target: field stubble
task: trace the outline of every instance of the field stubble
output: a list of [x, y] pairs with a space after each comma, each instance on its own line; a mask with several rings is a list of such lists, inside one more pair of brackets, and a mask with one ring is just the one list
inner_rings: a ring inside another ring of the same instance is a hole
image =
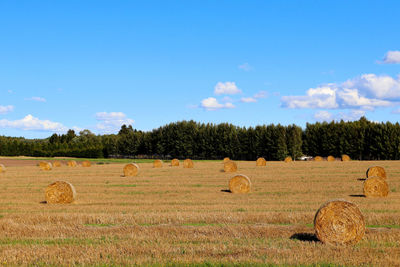
[[[372, 264], [381, 266], [400, 265], [400, 163], [393, 161], [378, 162], [387, 170], [390, 190], [388, 198], [362, 198], [362, 181], [369, 166], [373, 166], [376, 162], [336, 162], [268, 162], [266, 167], [256, 167], [254, 162], [238, 162], [238, 173], [247, 175], [252, 183], [252, 191], [248, 194], [232, 194], [227, 192], [229, 179], [236, 174], [223, 172], [223, 164], [219, 162], [195, 162], [195, 168], [189, 169], [171, 167], [164, 164], [163, 168], [153, 168], [152, 163], [139, 163], [140, 171], [137, 177], [122, 177], [123, 164], [94, 165], [90, 168], [69, 168], [65, 166], [45, 172], [34, 166], [12, 166], [7, 168], [7, 172], [1, 173], [0, 226], [0, 264], [73, 265], [112, 265], [183, 263], [222, 263], [315, 264], [331, 263], [341, 265], [359, 266]], [[348, 247], [334, 247], [315, 241], [312, 225], [315, 213], [322, 203], [333, 198], [342, 198], [352, 201], [360, 207], [368, 226], [366, 235], [357, 245]], [[76, 187], [77, 201], [70, 205], [43, 204], [46, 185], [58, 180], [68, 181]]]

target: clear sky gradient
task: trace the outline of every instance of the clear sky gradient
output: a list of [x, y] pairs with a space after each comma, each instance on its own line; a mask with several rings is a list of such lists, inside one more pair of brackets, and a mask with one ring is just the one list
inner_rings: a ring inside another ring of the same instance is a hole
[[400, 115], [400, 1], [147, 1], [6, 1], [0, 1], [0, 135], [42, 138], [71, 129], [88, 129], [96, 133], [117, 133], [122, 123], [132, 124], [135, 129], [148, 130], [176, 121], [187, 120], [216, 123], [227, 122], [240, 126], [279, 123], [286, 125], [294, 123], [304, 127], [307, 122], [339, 120], [355, 120], [364, 115], [370, 120], [398, 122]]

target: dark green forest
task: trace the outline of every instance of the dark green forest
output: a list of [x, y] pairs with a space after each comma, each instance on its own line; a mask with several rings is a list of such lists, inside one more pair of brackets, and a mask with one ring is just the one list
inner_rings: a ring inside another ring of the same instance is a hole
[[308, 123], [304, 129], [295, 125], [284, 126], [271, 124], [253, 127], [238, 127], [228, 123], [216, 124], [207, 124], [190, 121], [183, 121], [169, 124], [147, 132], [137, 130], [123, 124], [118, 134], [102, 135], [96, 135], [86, 129], [78, 134], [71, 130], [61, 135], [54, 134], [47, 139], [30, 139], [0, 136], [0, 156], [25, 156], [48, 157], [63, 156], [89, 158], [157, 158], [168, 159], [172, 158], [213, 159], [220, 159], [227, 157], [237, 160], [254, 160], [259, 157], [263, 157], [267, 160], [283, 160], [287, 155], [296, 159], [303, 155], [316, 156], [325, 156], [332, 155], [339, 158], [343, 153], [349, 155], [352, 159], [367, 160], [396, 160], [400, 158], [400, 127], [399, 123], [394, 124], [389, 122], [383, 123], [370, 122], [364, 116], [360, 120], [352, 122], [338, 122]]

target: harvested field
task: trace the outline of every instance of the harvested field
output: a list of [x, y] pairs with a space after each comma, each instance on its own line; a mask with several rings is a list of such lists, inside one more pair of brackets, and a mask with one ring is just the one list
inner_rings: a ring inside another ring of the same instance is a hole
[[[152, 265], [172, 263], [197, 263], [206, 266], [221, 264], [253, 264], [302, 265], [385, 266], [400, 266], [400, 164], [396, 161], [380, 161], [379, 165], [385, 168], [391, 193], [384, 199], [363, 197], [363, 181], [366, 169], [377, 164], [370, 161], [331, 162], [295, 161], [290, 164], [282, 162], [268, 162], [268, 168], [256, 168], [255, 161], [247, 162], [240, 161], [240, 173], [250, 177], [252, 186], [248, 194], [228, 194], [228, 181], [234, 175], [221, 171], [221, 161], [195, 161], [196, 168], [191, 169], [166, 167], [153, 169], [153, 163], [138, 163], [141, 171], [136, 177], [122, 177], [121, 172], [125, 163], [115, 164], [94, 165], [90, 168], [70, 168], [63, 166], [44, 173], [36, 165], [28, 166], [7, 163], [7, 172], [1, 174], [0, 223], [1, 265], [95, 265], [99, 266], [120, 265]], [[366, 222], [366, 234], [355, 246], [330, 246], [316, 240], [313, 227], [314, 216], [319, 207], [328, 200], [342, 198], [355, 203], [360, 209]], [[74, 185], [78, 198], [71, 204], [43, 204], [46, 186], [58, 180], [65, 180]]]

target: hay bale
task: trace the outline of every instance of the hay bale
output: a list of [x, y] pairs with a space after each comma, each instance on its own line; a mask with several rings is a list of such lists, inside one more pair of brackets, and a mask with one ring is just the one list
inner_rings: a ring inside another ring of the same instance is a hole
[[342, 161], [350, 161], [351, 160], [349, 156], [345, 154], [343, 154], [341, 158]]
[[381, 179], [386, 179], [387, 177], [386, 172], [384, 168], [380, 166], [374, 166], [367, 169], [366, 176], [367, 178], [377, 176], [383, 178]]
[[224, 172], [236, 172], [237, 170], [237, 164], [233, 161], [230, 160], [230, 161], [225, 162], [224, 165]]
[[70, 167], [76, 167], [77, 165], [76, 161], [72, 160], [71, 160], [67, 162], [67, 166]]
[[388, 184], [383, 178], [376, 176], [375, 177], [371, 177], [367, 179], [364, 181], [363, 192], [366, 197], [385, 197], [387, 196], [389, 192], [389, 188]]
[[285, 158], [284, 161], [286, 163], [292, 162], [293, 161], [291, 156], [289, 156]]
[[137, 164], [133, 163], [128, 163], [130, 164], [126, 164], [123, 169], [124, 176], [137, 176], [139, 170], [139, 166]]
[[320, 156], [316, 156], [315, 158], [314, 156], [314, 161], [323, 161], [323, 158]]
[[320, 207], [316, 213], [314, 220], [314, 229], [315, 229], [317, 238], [324, 243], [336, 245], [348, 245], [355, 244], [361, 240], [365, 233], [365, 220], [359, 208], [354, 203], [341, 199], [336, 199], [327, 202]]
[[162, 161], [157, 159], [157, 161], [156, 159], [153, 163], [153, 168], [162, 168], [163, 162]]
[[193, 168], [194, 166], [194, 164], [192, 160], [190, 159], [185, 159], [183, 163], [183, 167], [186, 168]]
[[59, 161], [53, 161], [52, 163], [53, 167], [61, 167], [61, 162]]
[[230, 158], [229, 157], [225, 157], [223, 160], [224, 163], [230, 161]]
[[330, 156], [327, 157], [327, 161], [330, 162], [331, 162], [335, 161], [335, 157], [334, 157], [330, 155]]
[[91, 162], [87, 160], [82, 162], [81, 163], [82, 167], [91, 167]]
[[243, 175], [237, 175], [230, 179], [229, 184], [229, 188], [232, 193], [246, 193], [250, 192], [251, 188], [251, 182], [249, 178], [247, 176]]
[[261, 157], [257, 159], [256, 162], [256, 166], [266, 166], [266, 160], [262, 157]]
[[7, 171], [6, 170], [5, 166], [2, 164], [0, 164], [0, 173], [3, 172]]
[[39, 166], [41, 170], [43, 170], [48, 171], [52, 169], [52, 164], [49, 162], [45, 162], [43, 161], [39, 163]]
[[47, 186], [45, 190], [45, 194], [46, 202], [50, 204], [61, 204], [72, 203], [76, 198], [76, 192], [74, 186], [68, 182], [62, 181], [57, 181]]
[[179, 166], [180, 163], [178, 159], [174, 158], [176, 159], [172, 159], [171, 164], [171, 166]]

